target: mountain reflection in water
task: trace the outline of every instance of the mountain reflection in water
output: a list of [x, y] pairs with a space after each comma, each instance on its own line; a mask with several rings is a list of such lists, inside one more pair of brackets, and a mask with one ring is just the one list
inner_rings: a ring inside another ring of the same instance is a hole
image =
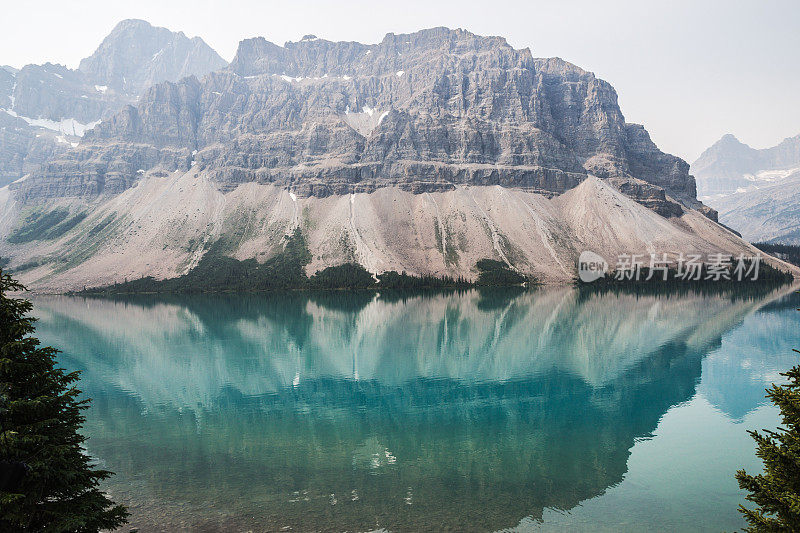
[[82, 372], [81, 388], [94, 400], [86, 424], [89, 451], [116, 474], [107, 489], [132, 509], [132, 524], [142, 530], [290, 530], [488, 531], [536, 523], [546, 509], [568, 510], [622, 482], [634, 443], [652, 435], [666, 411], [695, 397], [702, 375], [704, 396], [732, 419], [740, 419], [763, 402], [765, 381], [790, 362], [791, 339], [773, 334], [764, 348], [786, 359], [770, 360], [751, 353], [714, 360], [726, 333], [737, 334], [747, 317], [787, 329], [797, 325], [788, 313], [798, 304], [788, 289], [736, 292], [632, 294], [557, 288], [523, 292], [502, 290], [445, 293], [346, 293], [146, 297], [110, 300], [39, 296], [35, 301], [40, 339], [63, 350], [61, 365]]

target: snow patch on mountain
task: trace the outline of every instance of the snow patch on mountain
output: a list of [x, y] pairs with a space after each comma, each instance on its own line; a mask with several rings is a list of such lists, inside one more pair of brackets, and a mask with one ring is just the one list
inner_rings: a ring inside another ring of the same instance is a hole
[[349, 106], [345, 107], [344, 121], [360, 134], [365, 137], [369, 136], [380, 124], [385, 117], [389, 114], [388, 110], [377, 115], [377, 109], [364, 105], [361, 112], [355, 112], [351, 111]]
[[87, 124], [82, 123], [73, 118], [66, 118], [59, 121], [43, 118], [33, 118], [20, 115], [10, 109], [0, 109], [13, 117], [22, 119], [31, 126], [38, 127], [57, 132], [61, 134], [69, 135], [77, 137], [82, 137], [88, 131], [100, 124], [101, 120], [94, 121]]

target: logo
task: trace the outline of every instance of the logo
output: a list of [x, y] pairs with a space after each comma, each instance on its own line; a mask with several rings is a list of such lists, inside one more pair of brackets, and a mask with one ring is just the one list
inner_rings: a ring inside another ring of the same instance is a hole
[[578, 261], [578, 272], [580, 280], [585, 283], [589, 283], [604, 277], [608, 268], [607, 262], [599, 255], [591, 251], [585, 251], [580, 254]]

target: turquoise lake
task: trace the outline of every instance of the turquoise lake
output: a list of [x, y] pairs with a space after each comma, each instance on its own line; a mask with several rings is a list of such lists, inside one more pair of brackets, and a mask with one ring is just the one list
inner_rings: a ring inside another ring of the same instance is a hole
[[748, 429], [776, 428], [779, 413], [764, 397], [764, 389], [798, 360], [791, 348], [800, 347], [800, 299], [790, 288], [644, 293], [584, 291], [566, 287], [526, 291], [500, 290], [441, 293], [313, 293], [125, 298], [112, 300], [45, 295], [34, 298], [40, 340], [61, 349], [60, 365], [83, 373], [80, 387], [93, 401], [85, 426], [88, 452], [115, 475], [104, 486], [114, 498], [130, 507], [131, 526], [143, 531], [732, 531], [744, 526], [736, 507], [746, 501], [733, 476], [737, 469], [760, 470]]

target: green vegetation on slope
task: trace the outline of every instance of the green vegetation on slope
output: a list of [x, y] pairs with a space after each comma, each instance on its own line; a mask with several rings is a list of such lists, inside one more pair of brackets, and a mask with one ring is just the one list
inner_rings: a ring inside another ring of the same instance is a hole
[[225, 254], [230, 247], [222, 240], [213, 243], [194, 268], [184, 275], [171, 279], [159, 280], [149, 277], [118, 283], [110, 286], [85, 290], [84, 293], [103, 294], [160, 293], [194, 293], [264, 291], [287, 289], [368, 289], [379, 288], [402, 289], [435, 288], [465, 288], [473, 286], [499, 286], [520, 285], [528, 279], [509, 269], [504, 263], [488, 259], [478, 261], [479, 278], [475, 284], [463, 278], [454, 278], [447, 276], [418, 276], [392, 271], [374, 276], [362, 266], [356, 263], [347, 263], [326, 268], [309, 277], [305, 273], [305, 268], [312, 259], [301, 229], [297, 228], [286, 239], [283, 251], [260, 264], [256, 259], [238, 260]]
[[116, 217], [112, 214], [113, 215], [109, 215], [93, 227], [88, 231], [88, 236], [93, 237], [97, 235], [107, 227], [114, 221]]
[[531, 280], [521, 274], [509, 268], [505, 263], [491, 259], [481, 259], [475, 264], [479, 272], [479, 276], [476, 285], [481, 286], [505, 286], [520, 285]]
[[794, 245], [779, 244], [760, 242], [758, 243], [753, 243], [754, 246], [764, 252], [775, 256], [783, 260], [798, 266], [800, 266], [800, 246]]
[[347, 264], [329, 267], [315, 273], [309, 280], [310, 287], [323, 289], [332, 288], [365, 289], [374, 287], [376, 282], [372, 275], [361, 265], [354, 263], [345, 263]]
[[259, 263], [256, 259], [238, 260], [224, 254], [225, 242], [219, 241], [213, 244], [193, 269], [180, 277], [162, 280], [147, 277], [104, 288], [91, 290], [86, 292], [129, 293], [189, 293], [239, 291], [258, 291], [306, 287], [309, 281], [303, 270], [311, 258], [301, 231], [297, 228], [292, 235], [286, 237], [284, 250], [263, 263]]
[[377, 275], [380, 288], [399, 289], [418, 289], [441, 288], [465, 288], [470, 287], [474, 284], [461, 277], [457, 278], [453, 278], [449, 276], [441, 276], [441, 277], [429, 275], [417, 276], [408, 274], [405, 272], [388, 271]]
[[8, 242], [16, 244], [30, 242], [36, 240], [48, 240], [58, 238], [73, 228], [79, 223], [87, 217], [86, 213], [79, 213], [69, 217], [70, 211], [65, 208], [58, 208], [51, 211], [41, 212], [34, 212], [25, 217], [21, 226], [11, 233], [7, 239]]

